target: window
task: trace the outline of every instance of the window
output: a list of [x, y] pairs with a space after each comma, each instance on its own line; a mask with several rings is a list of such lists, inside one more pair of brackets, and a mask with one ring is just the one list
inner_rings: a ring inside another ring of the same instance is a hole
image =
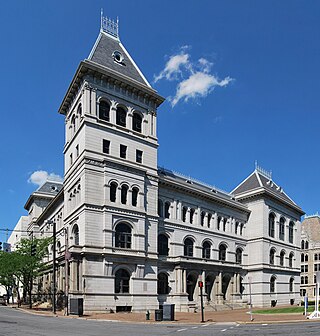
[[269, 263], [272, 265], [274, 265], [275, 261], [275, 250], [273, 249], [271, 249], [269, 255]]
[[131, 236], [132, 235], [130, 226], [124, 223], [121, 223], [117, 225], [115, 231], [115, 247], [131, 249]]
[[305, 244], [303, 239], [301, 242], [301, 249], [305, 249]]
[[209, 213], [207, 218], [208, 224], [208, 228], [210, 228], [211, 221], [212, 217], [212, 215], [213, 214]]
[[242, 250], [239, 248], [237, 248], [236, 251], [236, 263], [241, 264], [242, 264]]
[[314, 260], [317, 261], [318, 259], [318, 254], [314, 254]]
[[77, 224], [75, 225], [74, 225], [72, 233], [73, 233], [74, 245], [79, 245], [79, 228]]
[[124, 108], [122, 107], [117, 107], [116, 114], [116, 124], [121, 126], [126, 127], [126, 112]]
[[162, 294], [168, 294], [169, 292], [168, 279], [168, 275], [164, 273], [160, 273], [159, 275], [158, 273], [158, 280], [157, 293], [161, 295]]
[[226, 230], [227, 218], [224, 218], [223, 221], [223, 230], [225, 233]]
[[168, 237], [166, 235], [162, 234], [161, 233], [158, 237], [158, 251], [159, 255], [164, 256], [168, 256], [169, 249], [168, 248]]
[[166, 219], [170, 218], [170, 202], [165, 202], [165, 215], [164, 213]]
[[308, 262], [308, 254], [305, 254], [305, 262]]
[[139, 190], [139, 189], [135, 187], [133, 188], [132, 189], [132, 206], [137, 206], [137, 205]]
[[130, 277], [129, 272], [123, 269], [119, 269], [115, 274], [115, 293], [129, 293], [129, 285]]
[[210, 259], [211, 253], [211, 244], [207, 241], [203, 243], [202, 252], [202, 258], [206, 259]]
[[109, 116], [110, 106], [108, 102], [104, 101], [100, 101], [99, 108], [99, 119], [106, 121], [109, 121]]
[[123, 204], [127, 204], [127, 200], [128, 186], [126, 185], [122, 185], [121, 190], [121, 203]]
[[103, 153], [108, 154], [110, 153], [110, 141], [105, 139], [103, 139], [103, 146], [102, 150], [103, 148]]
[[291, 221], [289, 224], [289, 243], [293, 243], [294, 239], [294, 223]]
[[304, 253], [301, 253], [301, 262], [304, 262]]
[[305, 249], [308, 249], [309, 248], [309, 244], [308, 241], [305, 241]]
[[190, 210], [190, 223], [192, 224], [194, 220], [194, 217], [195, 211], [192, 207]]
[[205, 213], [202, 211], [201, 214], [201, 224], [203, 227], [204, 223]]
[[184, 246], [184, 256], [191, 257], [193, 256], [193, 242], [190, 238], [186, 238], [188, 239], [185, 239]]
[[120, 147], [120, 157], [124, 159], [126, 159], [127, 151], [127, 146], [121, 144]]
[[289, 255], [289, 267], [292, 268], [293, 266], [293, 259], [294, 255], [295, 254], [291, 253]]
[[223, 244], [222, 243], [219, 247], [219, 260], [222, 261], [226, 261], [226, 246]]
[[279, 226], [279, 239], [283, 241], [284, 240], [285, 230], [285, 220], [282, 216], [280, 219]]
[[110, 185], [110, 201], [112, 202], [116, 202], [117, 189], [118, 187], [117, 183], [113, 182]]
[[270, 213], [272, 214], [269, 214], [269, 236], [274, 238], [275, 236], [275, 218], [274, 214]]
[[243, 231], [244, 225], [242, 222], [240, 225], [240, 235], [242, 236], [243, 235]]
[[137, 113], [133, 113], [133, 130], [141, 133], [142, 129], [142, 119], [141, 115]]
[[187, 222], [186, 221], [187, 208], [185, 207], [183, 207], [182, 212], [182, 218], [183, 222]]
[[142, 159], [143, 153], [141, 150], [136, 150], [136, 162], [138, 163], [142, 163]]
[[217, 230], [220, 230], [220, 226], [221, 218], [222, 217], [218, 216], [217, 225]]
[[235, 234], [239, 234], [238, 233], [239, 222], [236, 222], [235, 225]]
[[284, 266], [285, 251], [281, 251], [280, 254], [280, 266]]
[[159, 199], [158, 202], [158, 215], [161, 217], [163, 217], [163, 204], [162, 200]]
[[271, 293], [275, 293], [275, 285], [276, 279], [273, 275], [270, 280], [270, 291]]

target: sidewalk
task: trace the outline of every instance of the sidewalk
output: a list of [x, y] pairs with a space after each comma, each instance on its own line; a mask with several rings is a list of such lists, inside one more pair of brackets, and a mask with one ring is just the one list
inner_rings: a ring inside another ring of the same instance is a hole
[[[236, 309], [238, 310], [233, 310], [213, 312], [204, 312], [204, 319], [206, 323], [237, 323], [241, 324], [264, 323], [299, 322], [312, 322], [312, 320], [308, 320], [301, 313], [281, 314], [253, 314], [253, 321], [250, 321], [250, 316], [247, 309]], [[91, 320], [101, 320], [138, 323], [177, 323], [188, 324], [201, 323], [201, 312], [194, 313], [176, 312], [175, 315], [175, 321], [171, 321], [155, 322], [155, 318], [154, 311], [151, 311], [150, 320], [146, 322], [146, 317], [145, 313], [96, 313], [86, 314], [80, 318]], [[24, 307], [20, 309], [26, 312], [39, 315], [50, 316], [54, 316], [50, 310], [29, 309]], [[64, 316], [63, 311], [58, 311], [56, 315], [57, 317], [72, 318], [79, 318], [78, 316], [74, 315]]]

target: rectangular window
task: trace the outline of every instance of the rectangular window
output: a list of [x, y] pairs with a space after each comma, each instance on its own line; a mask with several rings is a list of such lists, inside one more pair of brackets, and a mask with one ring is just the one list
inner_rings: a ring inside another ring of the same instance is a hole
[[123, 145], [120, 145], [120, 157], [126, 159], [127, 153], [127, 146]]
[[110, 141], [108, 140], [103, 139], [103, 153], [108, 154], [109, 154], [110, 150]]
[[140, 150], [136, 150], [136, 162], [138, 163], [142, 163], [142, 158], [143, 152]]

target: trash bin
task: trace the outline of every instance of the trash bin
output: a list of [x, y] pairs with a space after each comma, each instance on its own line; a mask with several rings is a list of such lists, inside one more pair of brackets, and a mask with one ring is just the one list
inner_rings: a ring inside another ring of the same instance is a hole
[[163, 310], [161, 309], [156, 309], [155, 312], [155, 321], [162, 321], [163, 319]]
[[83, 314], [83, 298], [70, 298], [70, 314], [73, 315], [77, 315], [82, 316]]
[[174, 304], [170, 304], [164, 303], [162, 307], [163, 309], [163, 321], [174, 321], [175, 306]]

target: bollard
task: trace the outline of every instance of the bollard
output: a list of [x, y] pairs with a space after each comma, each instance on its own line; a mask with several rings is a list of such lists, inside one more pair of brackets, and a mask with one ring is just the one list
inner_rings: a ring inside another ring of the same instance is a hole
[[150, 312], [148, 309], [146, 312], [146, 320], [150, 320]]

